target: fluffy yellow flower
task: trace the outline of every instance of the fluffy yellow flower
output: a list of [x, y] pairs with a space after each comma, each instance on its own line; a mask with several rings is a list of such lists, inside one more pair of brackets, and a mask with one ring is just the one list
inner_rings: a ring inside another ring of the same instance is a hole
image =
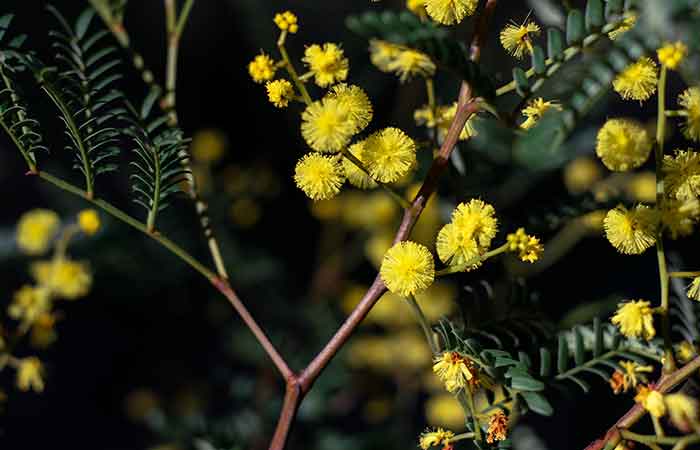
[[687, 150], [675, 150], [674, 155], [665, 155], [663, 160], [662, 169], [664, 176], [664, 185], [667, 193], [679, 200], [692, 200], [700, 195], [700, 153], [689, 149]]
[[672, 423], [681, 431], [686, 433], [691, 431], [693, 423], [697, 422], [698, 418], [698, 401], [691, 397], [682, 393], [677, 393], [664, 396], [665, 405]]
[[606, 167], [613, 171], [627, 171], [641, 166], [648, 158], [652, 148], [652, 142], [643, 126], [635, 121], [626, 119], [609, 119], [599, 131], [597, 137], [596, 153]]
[[433, 371], [444, 384], [447, 391], [453, 393], [469, 386], [477, 383], [472, 362], [465, 356], [455, 351], [445, 352], [434, 359]]
[[375, 65], [381, 72], [391, 72], [390, 66], [391, 66], [402, 51], [401, 47], [395, 44], [385, 41], [376, 39], [372, 39], [370, 42], [369, 52], [370, 50], [370, 59], [373, 65]]
[[39, 359], [35, 357], [29, 357], [20, 360], [17, 368], [16, 381], [18, 389], [25, 392], [31, 390], [40, 393], [44, 391], [43, 367]]
[[432, 255], [426, 247], [411, 241], [402, 241], [391, 247], [385, 254], [380, 270], [381, 277], [389, 291], [404, 297], [408, 297], [424, 290], [434, 282], [434, 263]]
[[214, 129], [204, 129], [197, 132], [193, 137], [190, 147], [190, 151], [194, 159], [198, 162], [206, 164], [212, 164], [221, 160], [225, 154], [227, 143], [226, 135], [220, 130]]
[[672, 43], [667, 43], [657, 50], [657, 55], [661, 64], [672, 70], [676, 70], [683, 60], [687, 55], [688, 49], [686, 45], [679, 41]]
[[420, 435], [419, 441], [419, 445], [421, 449], [426, 450], [431, 447], [436, 446], [449, 444], [449, 440], [454, 437], [454, 433], [440, 427], [432, 431], [428, 429]]
[[337, 152], [341, 150], [347, 145], [357, 128], [352, 121], [348, 120], [349, 114], [349, 109], [336, 98], [328, 96], [314, 102], [306, 108], [302, 115], [301, 133], [307, 143], [312, 149], [323, 152]]
[[88, 235], [93, 235], [100, 229], [101, 223], [99, 214], [96, 210], [92, 209], [86, 209], [79, 212], [78, 217], [78, 224], [82, 232]]
[[487, 432], [487, 443], [492, 444], [497, 441], [504, 441], [507, 437], [508, 421], [508, 417], [504, 414], [502, 410], [498, 410], [495, 414], [491, 415]]
[[[602, 178], [602, 170], [599, 165], [594, 159], [587, 157], [580, 157], [573, 160], [565, 167], [563, 176], [565, 186], [571, 193], [578, 194], [582, 193], [591, 188], [598, 181]], [[655, 184], [654, 186], [654, 196], [655, 194]]]
[[249, 63], [248, 68], [249, 73], [255, 83], [260, 83], [271, 80], [274, 77], [276, 70], [275, 62], [267, 55], [263, 51], [258, 55]]
[[[349, 159], [344, 157], [342, 163], [345, 175], [347, 179], [352, 185], [362, 189], [370, 189], [376, 187], [377, 184], [368, 174]], [[365, 166], [366, 159], [365, 142], [364, 140], [352, 144], [347, 150]]]
[[478, 6], [478, 0], [424, 0], [425, 7], [429, 15], [433, 20], [442, 24], [449, 25], [460, 23], [464, 18], [473, 14]]
[[294, 89], [292, 85], [288, 80], [283, 79], [279, 79], [266, 83], [266, 88], [269, 101], [278, 108], [283, 108], [287, 107], [290, 101], [294, 99]]
[[14, 294], [12, 303], [8, 307], [7, 311], [9, 316], [14, 319], [22, 321], [23, 324], [28, 325], [33, 323], [43, 314], [47, 312], [51, 309], [50, 293], [44, 287], [35, 287], [28, 285], [24, 285], [17, 291]]
[[333, 197], [339, 193], [344, 181], [343, 169], [337, 157], [333, 156], [328, 156], [317, 153], [309, 153], [301, 158], [298, 162], [295, 168], [294, 180], [297, 186], [310, 198], [314, 200], [325, 200]]
[[520, 228], [514, 233], [510, 233], [507, 237], [509, 251], [518, 253], [518, 257], [523, 261], [533, 263], [538, 260], [544, 250], [543, 246], [536, 237], [526, 234], [524, 228]]
[[553, 101], [544, 101], [544, 99], [540, 97], [531, 101], [526, 108], [524, 108], [522, 112], [526, 119], [520, 126], [523, 129], [527, 130], [533, 127], [546, 112], [551, 109], [560, 110], [562, 109], [560, 105]]
[[700, 141], [700, 87], [692, 87], [687, 89], [680, 95], [678, 100], [685, 118], [685, 123], [683, 126], [683, 133], [686, 138], [697, 142]]
[[656, 241], [656, 228], [658, 220], [655, 210], [643, 205], [638, 205], [633, 209], [629, 210], [621, 205], [607, 213], [603, 223], [607, 239], [620, 252], [624, 254], [640, 254], [650, 247], [654, 245]]
[[681, 364], [687, 363], [697, 355], [697, 349], [695, 345], [688, 341], [683, 341], [675, 348], [676, 357]]
[[411, 49], [406, 49], [398, 52], [394, 59], [390, 61], [387, 65], [388, 70], [397, 74], [401, 82], [405, 82], [415, 77], [430, 77], [434, 75], [436, 67], [428, 55], [419, 51]]
[[409, 172], [416, 162], [416, 146], [414, 141], [398, 128], [389, 127], [373, 134], [365, 140], [364, 149], [366, 153], [367, 168], [372, 178], [383, 183], [393, 183]]
[[425, 413], [428, 423], [435, 425], [439, 424], [451, 427], [460, 428], [464, 426], [465, 420], [465, 413], [458, 401], [452, 394], [443, 392], [433, 396], [426, 401], [425, 408]]
[[297, 16], [290, 11], [284, 11], [286, 12], [276, 14], [273, 20], [278, 27], [282, 31], [286, 31], [292, 34], [296, 33], [298, 30], [298, 21]]
[[500, 41], [505, 50], [519, 60], [533, 51], [532, 37], [538, 35], [541, 31], [539, 26], [533, 22], [529, 22], [521, 25], [514, 24], [508, 24], [500, 33]]
[[638, 300], [619, 303], [618, 308], [614, 316], [612, 317], [611, 322], [619, 327], [622, 334], [627, 337], [634, 338], [643, 338], [650, 341], [655, 335], [655, 329], [653, 323], [653, 313], [649, 301]]
[[354, 129], [353, 133], [357, 133], [365, 129], [372, 119], [373, 115], [373, 107], [367, 95], [363, 89], [354, 85], [347, 85], [342, 83], [333, 87], [327, 97], [337, 100], [341, 108], [347, 109], [347, 119], [352, 125]]
[[663, 207], [660, 216], [661, 224], [674, 240], [692, 234], [694, 225], [700, 213], [700, 204], [697, 199], [682, 201], [674, 199], [668, 199], [663, 203]]
[[623, 19], [617, 27], [608, 33], [608, 35], [611, 40], [615, 40], [635, 26], [637, 22], [637, 15], [631, 12], [627, 12]]
[[[498, 221], [493, 207], [479, 199], [473, 199], [466, 203], [460, 203], [453, 212], [451, 222], [443, 227], [438, 234], [436, 246], [440, 260], [447, 264], [454, 265], [464, 264], [474, 260], [486, 251], [489, 247], [498, 230]], [[479, 266], [479, 261], [473, 266], [466, 269], [470, 270]]]
[[38, 283], [49, 290], [51, 294], [68, 300], [75, 300], [88, 294], [92, 284], [92, 277], [87, 264], [67, 259], [59, 259], [54, 261], [40, 261], [32, 264], [31, 269], [32, 275]]
[[663, 396], [659, 391], [651, 390], [645, 386], [640, 386], [637, 394], [635, 397], [635, 401], [640, 404], [653, 416], [659, 418], [666, 414], [666, 407]]
[[302, 60], [313, 74], [315, 78], [315, 83], [321, 87], [326, 87], [337, 82], [343, 81], [347, 78], [349, 67], [348, 59], [344, 57], [344, 51], [337, 44], [331, 43], [324, 43], [323, 46], [314, 44], [306, 48], [305, 55]]
[[406, 0], [406, 8], [417, 16], [424, 20], [427, 16], [425, 5], [425, 0]]
[[687, 294], [688, 298], [695, 300], [700, 301], [700, 275], [699, 277], [695, 277], [689, 286], [688, 285]]
[[16, 238], [19, 249], [30, 255], [38, 255], [44, 253], [48, 248], [51, 241], [60, 227], [60, 220], [57, 214], [51, 210], [41, 209], [34, 209], [23, 214], [18, 221]]
[[657, 84], [658, 70], [654, 61], [647, 57], [642, 57], [636, 62], [630, 65], [613, 80], [613, 89], [617, 92], [626, 100], [636, 100], [643, 101], [648, 99], [656, 92]]

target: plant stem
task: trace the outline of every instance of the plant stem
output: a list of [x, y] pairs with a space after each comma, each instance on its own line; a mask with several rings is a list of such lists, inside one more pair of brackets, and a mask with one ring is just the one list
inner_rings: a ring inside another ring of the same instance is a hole
[[433, 355], [437, 355], [440, 350], [438, 345], [435, 339], [433, 331], [427, 319], [420, 306], [413, 295], [411, 295], [405, 298], [411, 308], [424, 334], [433, 354]]
[[209, 280], [212, 281], [216, 279], [216, 275], [179, 246], [161, 234], [148, 232], [146, 225], [102, 199], [90, 197], [87, 192], [70, 183], [43, 171], [39, 171], [37, 174], [40, 178], [52, 184], [61, 189], [71, 193], [84, 199], [121, 221], [140, 231], [159, 243], [177, 256]]
[[668, 276], [672, 278], [694, 278], [700, 276], [700, 271], [680, 271], [678, 272], [670, 272], [669, 271]]
[[285, 44], [287, 33], [284, 29], [281, 33], [277, 43], [278, 48], [284, 62], [284, 66], [295, 84], [307, 106], [311, 105], [312, 101], [304, 83], [299, 77], [290, 59], [285, 47]]
[[[656, 249], [660, 281], [661, 307], [660, 311], [665, 354], [664, 371], [669, 372], [675, 370], [675, 364], [670, 333], [669, 300], [669, 278], [663, 242], [663, 227], [659, 226], [656, 235]], [[663, 210], [665, 197], [662, 168], [663, 164], [666, 118], [665, 111], [667, 68], [662, 64], [658, 85], [658, 102], [657, 127], [655, 153], [656, 173], [656, 204], [659, 211]]]
[[467, 387], [462, 390], [466, 398], [468, 407], [471, 413], [476, 441], [482, 441], [482, 433], [477, 416], [474, 402], [473, 395], [468, 385]]
[[458, 434], [453, 437], [449, 440], [449, 443], [456, 442], [462, 440], [469, 439], [473, 439], [476, 433], [472, 432], [466, 432], [464, 433]]
[[177, 22], [177, 25], [175, 31], [177, 35], [181, 35], [185, 27], [192, 9], [194, 5], [194, 0], [186, 0]]

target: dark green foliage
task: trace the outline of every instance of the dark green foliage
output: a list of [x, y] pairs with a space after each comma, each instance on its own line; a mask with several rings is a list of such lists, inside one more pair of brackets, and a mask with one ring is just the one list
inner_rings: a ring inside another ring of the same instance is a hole
[[549, 28], [547, 31], [547, 39], [548, 57], [553, 60], [562, 59], [563, 57], [564, 45], [562, 35], [558, 29], [554, 28]]
[[532, 56], [532, 65], [537, 75], [543, 75], [546, 71], [546, 58], [544, 52], [542, 48], [538, 46], [534, 46]]
[[605, 11], [605, 17], [609, 20], [614, 16], [622, 13], [624, 5], [624, 0], [606, 0]]
[[93, 193], [96, 176], [116, 170], [117, 166], [113, 161], [119, 152], [118, 141], [120, 134], [117, 127], [123, 116], [122, 95], [111, 87], [122, 76], [112, 70], [121, 63], [115, 56], [116, 48], [106, 46], [101, 42], [109, 33], [105, 29], [89, 35], [88, 30], [95, 15], [91, 8], [80, 14], [73, 28], [56, 9], [49, 5], [48, 11], [53, 15], [60, 26], [59, 30], [51, 31], [50, 35], [54, 40], [56, 66], [35, 68], [36, 75], [43, 88], [59, 110], [70, 143], [65, 147], [75, 155], [75, 168], [83, 173], [88, 193]]
[[585, 16], [585, 21], [586, 29], [589, 33], [594, 31], [602, 27], [605, 22], [603, 4], [602, 0], [589, 0], [586, 5]]
[[494, 89], [490, 80], [481, 70], [480, 66], [469, 60], [469, 50], [465, 44], [449, 37], [446, 30], [429, 21], [422, 21], [414, 15], [406, 11], [398, 13], [391, 11], [378, 12], [371, 11], [358, 15], [352, 15], [347, 18], [346, 25], [350, 30], [367, 39], [381, 39], [399, 45], [419, 50], [429, 55], [438, 67], [451, 72], [469, 83], [477, 94], [486, 98], [492, 97]]
[[132, 189], [135, 194], [134, 201], [146, 209], [148, 213], [147, 225], [150, 230], [154, 230], [157, 214], [168, 206], [173, 197], [181, 191], [182, 182], [186, 180], [188, 172], [183, 164], [183, 160], [187, 158], [187, 148], [189, 141], [184, 139], [182, 131], [177, 128], [171, 128], [167, 126], [168, 116], [155, 114], [153, 110], [159, 95], [158, 91], [152, 90], [145, 99], [139, 111], [130, 106], [132, 117], [132, 126], [128, 131], [136, 145], [132, 153], [134, 157], [130, 164], [134, 168], [134, 172], [131, 176]]
[[21, 35], [10, 40], [3, 39], [13, 18], [10, 14], [0, 17], [0, 124], [20, 151], [30, 170], [34, 170], [36, 166], [36, 152], [48, 150], [43, 144], [40, 124], [36, 119], [32, 118], [18, 91], [18, 87], [13, 78], [24, 69], [17, 57], [15, 52], [19, 51], [21, 45], [27, 36]]
[[513, 69], [513, 78], [515, 82], [516, 87], [516, 91], [519, 95], [524, 97], [530, 92], [530, 88], [528, 79], [523, 69], [518, 67]]
[[569, 12], [567, 19], [566, 32], [566, 41], [569, 46], [574, 46], [582, 42], [586, 34], [586, 30], [584, 17], [580, 10], [574, 9]]

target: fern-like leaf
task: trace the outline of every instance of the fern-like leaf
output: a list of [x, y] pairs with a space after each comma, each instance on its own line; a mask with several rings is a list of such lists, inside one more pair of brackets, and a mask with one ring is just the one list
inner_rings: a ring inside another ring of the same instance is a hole
[[113, 160], [119, 152], [118, 143], [119, 131], [116, 126], [123, 117], [125, 110], [122, 106], [122, 94], [112, 88], [113, 83], [121, 77], [114, 69], [121, 62], [113, 56], [117, 48], [102, 46], [102, 41], [110, 32], [103, 30], [90, 34], [89, 29], [95, 16], [94, 10], [88, 9], [79, 16], [74, 26], [70, 26], [64, 17], [53, 6], [47, 6], [48, 10], [55, 18], [61, 28], [50, 32], [50, 36], [54, 39], [53, 47], [56, 52], [56, 67], [43, 67], [37, 71], [37, 76], [44, 90], [59, 110], [69, 144], [65, 147], [75, 155], [75, 167], [83, 174], [88, 196], [93, 196], [96, 176], [116, 170], [117, 166]]
[[139, 111], [132, 107], [128, 107], [132, 113], [132, 127], [128, 130], [135, 144], [133, 152], [134, 158], [129, 165], [135, 170], [131, 177], [132, 189], [135, 194], [134, 201], [147, 210], [147, 228], [151, 233], [155, 230], [157, 214], [168, 206], [172, 198], [181, 191], [181, 187], [189, 172], [185, 168], [183, 161], [187, 156], [186, 152], [189, 141], [183, 138], [182, 130], [175, 128], [166, 127], [167, 116], [157, 116], [153, 119], [151, 112], [159, 94], [156, 90], [151, 92], [144, 101]]

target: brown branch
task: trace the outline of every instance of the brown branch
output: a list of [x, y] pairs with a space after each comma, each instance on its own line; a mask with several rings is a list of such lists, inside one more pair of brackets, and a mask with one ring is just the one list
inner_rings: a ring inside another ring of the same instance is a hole
[[[620, 442], [622, 438], [619, 430], [629, 428], [642, 418], [647, 413], [640, 404], [635, 404], [632, 408], [617, 421], [607, 432], [603, 438], [595, 441], [586, 447], [585, 450], [601, 450], [605, 448], [612, 448]], [[700, 369], [700, 356], [698, 356], [683, 367], [667, 375], [662, 376], [654, 389], [662, 393], [666, 393]]]

